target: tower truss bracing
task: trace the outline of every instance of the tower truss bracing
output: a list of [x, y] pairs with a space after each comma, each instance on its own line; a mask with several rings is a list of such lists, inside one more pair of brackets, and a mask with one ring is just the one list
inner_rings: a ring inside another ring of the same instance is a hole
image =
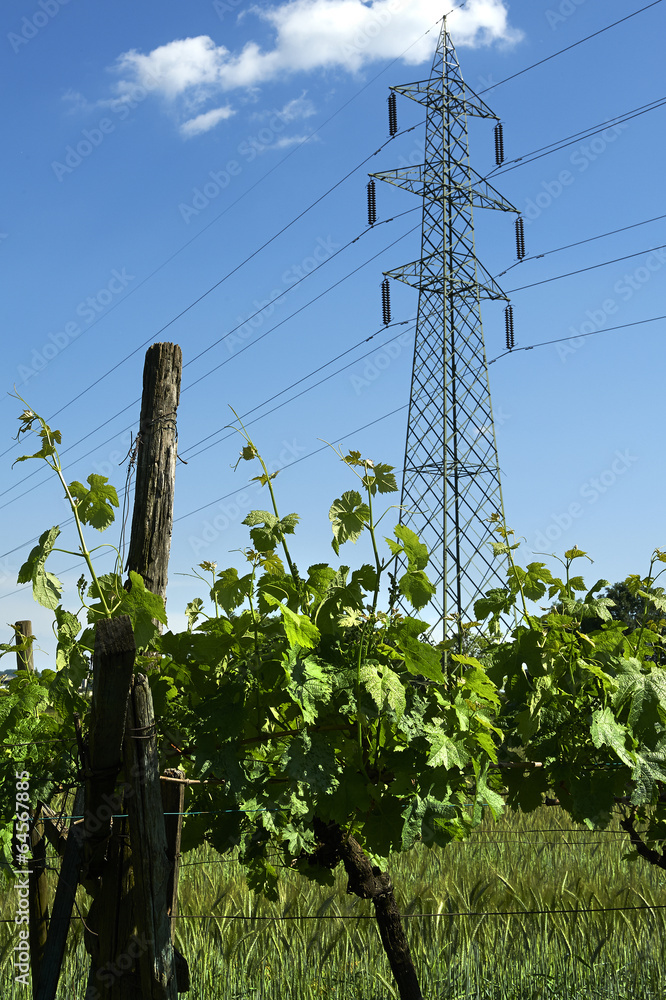
[[[413, 286], [419, 290], [418, 312], [401, 501], [401, 522], [417, 532], [430, 551], [429, 576], [438, 589], [429, 610], [433, 638], [459, 634], [458, 622], [474, 621], [474, 601], [489, 589], [505, 583], [504, 566], [495, 559], [490, 542], [499, 540], [489, 520], [492, 514], [504, 514], [481, 313], [481, 299], [508, 301], [506, 295], [479, 261], [475, 253], [473, 208], [489, 208], [507, 212], [519, 211], [470, 166], [467, 119], [472, 116], [497, 121], [497, 116], [463, 81], [457, 57], [444, 19], [429, 79], [390, 88], [426, 107], [425, 158], [421, 165], [375, 173], [370, 176], [408, 190], [423, 199], [421, 258], [384, 274]], [[496, 150], [502, 146], [501, 128], [496, 131]]]

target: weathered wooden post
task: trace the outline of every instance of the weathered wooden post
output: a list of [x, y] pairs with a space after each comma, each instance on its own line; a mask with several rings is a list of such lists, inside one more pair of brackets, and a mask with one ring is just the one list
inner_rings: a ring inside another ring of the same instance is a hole
[[85, 836], [83, 877], [92, 880], [101, 878], [87, 920], [86, 946], [91, 956], [89, 992], [96, 997], [141, 999], [141, 991], [131, 974], [131, 965], [119, 975], [115, 974], [117, 956], [126, 954], [134, 929], [131, 901], [131, 879], [126, 822], [111, 817], [123, 811], [123, 792], [116, 790], [116, 783], [123, 760], [123, 744], [136, 648], [131, 622], [127, 615], [111, 620], [101, 620], [97, 623], [93, 664], [93, 682], [91, 720], [88, 751], [89, 769], [86, 778]]
[[48, 888], [46, 874], [46, 848], [44, 835], [38, 830], [36, 824], [39, 814], [38, 808], [32, 818], [30, 833], [32, 858], [29, 873], [29, 916], [31, 972], [34, 997], [36, 992], [47, 939], [49, 918], [48, 895]]
[[[26, 649], [16, 653], [17, 665], [17, 670], [26, 670], [34, 672], [34, 663], [32, 645], [31, 641]], [[15, 636], [17, 644], [26, 638], [32, 640], [33, 636], [32, 627], [32, 622], [29, 620], [21, 620], [14, 623]]]
[[139, 427], [135, 495], [129, 552], [126, 568], [141, 575], [148, 590], [166, 599], [167, 573], [173, 522], [173, 506], [177, 445], [176, 414], [179, 401], [182, 366], [182, 353], [179, 346], [171, 343], [156, 343], [149, 348], [146, 354], [143, 377], [143, 392]]
[[93, 689], [89, 743], [90, 773], [86, 776], [85, 843], [85, 874], [94, 879], [101, 874], [107, 841], [111, 831], [111, 819], [117, 799], [113, 794], [122, 762], [122, 751], [126, 715], [136, 650], [134, 636], [129, 615], [113, 619], [102, 619], [96, 624], [95, 646], [93, 664]]
[[137, 957], [144, 1000], [177, 1000], [177, 984], [170, 922], [167, 910], [167, 895], [172, 868], [167, 853], [167, 843], [160, 785], [159, 763], [152, 698], [147, 677], [138, 673], [133, 680], [131, 703], [128, 713], [128, 731], [125, 743], [125, 769], [130, 785], [130, 792], [126, 797], [129, 820], [135, 888], [135, 915], [141, 952]]
[[[37, 984], [33, 984], [33, 1000], [55, 1000], [71, 916], [75, 900], [76, 888], [78, 884], [83, 854], [83, 820], [71, 823], [67, 834], [63, 859], [58, 882]], [[83, 813], [84, 799], [83, 787], [78, 789], [74, 805], [74, 814]]]
[[171, 937], [174, 948], [174, 956], [178, 993], [189, 992], [190, 980], [188, 962], [175, 947], [175, 918], [178, 913], [178, 889], [185, 786], [183, 772], [176, 768], [167, 768], [161, 778], [161, 789], [167, 845], [167, 855], [171, 869], [167, 890], [167, 912], [171, 920]]

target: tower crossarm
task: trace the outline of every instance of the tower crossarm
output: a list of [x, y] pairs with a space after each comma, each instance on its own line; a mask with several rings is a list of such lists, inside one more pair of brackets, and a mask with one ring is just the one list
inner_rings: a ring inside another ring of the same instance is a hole
[[394, 85], [390, 89], [407, 97], [428, 108], [435, 108], [439, 113], [444, 107], [453, 115], [463, 115], [470, 117], [490, 118], [499, 121], [498, 117], [472, 89], [461, 80], [457, 80], [455, 91], [444, 83], [443, 78], [432, 78], [403, 85]]
[[453, 203], [459, 205], [468, 205], [474, 208], [488, 208], [520, 214], [520, 210], [515, 207], [484, 178], [470, 166], [466, 164], [465, 169], [469, 174], [471, 183], [457, 183], [452, 179], [449, 186], [443, 179], [444, 171], [433, 173], [433, 164], [420, 164], [413, 166], [371, 173], [369, 176], [407, 190], [429, 201], [444, 202], [450, 198]]
[[477, 291], [481, 299], [509, 301], [508, 297], [478, 259], [456, 260], [456, 271], [447, 279], [441, 268], [441, 253], [435, 252], [397, 268], [383, 272], [385, 276], [399, 280], [422, 291], [445, 293], [460, 295]]

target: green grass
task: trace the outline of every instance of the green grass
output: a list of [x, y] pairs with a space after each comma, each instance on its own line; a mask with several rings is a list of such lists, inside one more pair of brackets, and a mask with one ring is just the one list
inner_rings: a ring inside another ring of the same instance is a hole
[[[624, 858], [628, 838], [615, 827], [610, 833], [570, 832], [571, 824], [557, 808], [544, 808], [526, 817], [513, 815], [495, 824], [488, 822], [467, 843], [432, 852], [422, 847], [393, 861], [391, 870], [401, 911], [406, 914], [407, 931], [425, 997], [429, 1000], [547, 1000], [662, 1000], [666, 993], [666, 909], [611, 910], [607, 907], [666, 905], [666, 874], [641, 862], [629, 864]], [[371, 903], [346, 894], [344, 873], [339, 871], [335, 890], [314, 886], [284, 868], [279, 900], [274, 904], [253, 895], [247, 888], [239, 864], [231, 857], [220, 858], [203, 849], [185, 856], [179, 892], [181, 914], [218, 914], [227, 918], [177, 919], [175, 940], [190, 964], [193, 985], [189, 995], [198, 1000], [274, 1000], [322, 998], [326, 1000], [386, 1000], [396, 995], [374, 920], [353, 918], [373, 915]], [[59, 998], [83, 1000], [88, 964], [79, 920], [73, 926]], [[4, 1000], [27, 997], [27, 990], [13, 987], [10, 968], [6, 965], [0, 976]], [[11, 899], [0, 900], [0, 916], [11, 916]], [[8, 944], [8, 924], [1, 924], [0, 953]], [[595, 908], [601, 912], [560, 913], [556, 911]], [[517, 916], [494, 916], [500, 911], [519, 911]], [[459, 917], [460, 911], [482, 914]]]

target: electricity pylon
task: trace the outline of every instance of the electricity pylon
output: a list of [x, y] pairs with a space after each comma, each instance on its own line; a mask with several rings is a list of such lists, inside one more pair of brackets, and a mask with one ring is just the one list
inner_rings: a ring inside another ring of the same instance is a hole
[[[490, 542], [499, 540], [489, 520], [494, 513], [504, 519], [498, 459], [480, 307], [481, 299], [509, 300], [477, 258], [474, 243], [473, 208], [490, 208], [508, 212], [519, 212], [469, 165], [467, 117], [499, 119], [464, 82], [444, 17], [430, 77], [423, 81], [392, 87], [389, 102], [390, 134], [396, 133], [395, 92], [426, 106], [425, 163], [416, 166], [379, 172], [369, 175], [410, 191], [423, 199], [421, 259], [384, 273], [419, 289], [418, 312], [401, 501], [401, 522], [415, 530], [430, 552], [428, 574], [438, 590], [427, 611], [436, 613], [430, 634], [463, 637], [458, 624], [474, 620], [473, 602], [490, 588], [503, 585], [505, 577], [494, 557]], [[514, 346], [511, 306], [506, 307], [507, 348]], [[495, 128], [496, 160], [503, 161], [501, 124]], [[523, 256], [521, 218], [516, 227], [519, 258]]]

